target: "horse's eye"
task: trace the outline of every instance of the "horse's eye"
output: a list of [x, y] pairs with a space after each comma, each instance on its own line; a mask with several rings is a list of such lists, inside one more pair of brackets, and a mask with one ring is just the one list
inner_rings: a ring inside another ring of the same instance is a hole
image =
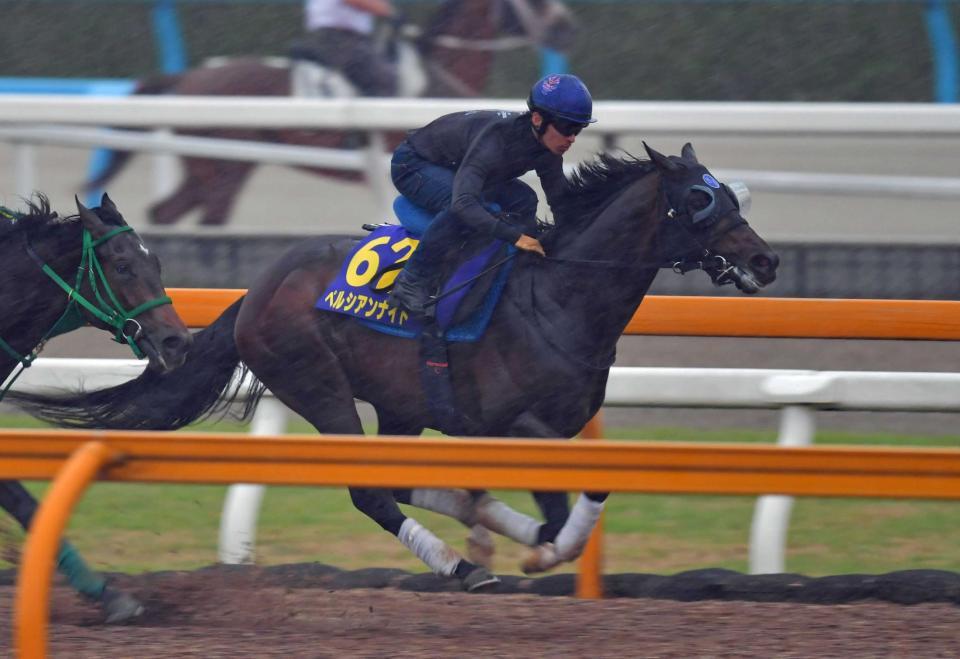
[[687, 203], [689, 208], [694, 211], [702, 210], [711, 204], [712, 198], [705, 192], [698, 190], [692, 190], [687, 198]]
[[115, 264], [115, 273], [122, 275], [126, 275], [131, 273], [131, 269], [129, 264], [124, 262], [119, 263]]

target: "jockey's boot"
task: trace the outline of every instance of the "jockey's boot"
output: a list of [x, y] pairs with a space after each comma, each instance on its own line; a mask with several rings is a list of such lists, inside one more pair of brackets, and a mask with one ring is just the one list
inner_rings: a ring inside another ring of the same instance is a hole
[[411, 315], [421, 317], [425, 315], [427, 302], [431, 299], [434, 278], [431, 273], [419, 272], [408, 264], [399, 274], [387, 301], [390, 304], [407, 310]]
[[392, 291], [388, 299], [388, 303], [404, 308], [412, 315], [421, 317], [433, 310], [425, 306], [435, 293], [439, 282], [444, 256], [451, 245], [458, 239], [461, 229], [456, 217], [447, 209], [436, 216], [425, 231], [418, 245], [397, 278]]

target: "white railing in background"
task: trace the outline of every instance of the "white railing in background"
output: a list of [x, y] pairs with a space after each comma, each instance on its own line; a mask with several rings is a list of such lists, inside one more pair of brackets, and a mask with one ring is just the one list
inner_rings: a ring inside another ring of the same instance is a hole
[[[801, 446], [813, 444], [817, 409], [873, 411], [960, 412], [960, 373], [935, 373], [732, 369], [657, 368], [613, 367], [607, 386], [605, 405], [612, 407], [660, 407], [781, 409], [778, 445]], [[144, 363], [133, 360], [53, 359], [38, 359], [14, 386], [19, 391], [88, 388], [116, 385], [135, 377], [144, 369]], [[240, 484], [230, 487], [221, 516], [219, 559], [228, 564], [253, 562], [257, 518], [264, 491], [262, 485]], [[749, 567], [751, 573], [784, 573], [786, 539], [793, 497], [770, 495], [757, 500], [751, 531]], [[260, 435], [278, 435], [286, 430], [287, 409], [273, 397], [265, 397], [255, 415], [250, 433]]]
[[[265, 97], [175, 96], [108, 97], [57, 95], [3, 95], [0, 99], [0, 123], [42, 123], [99, 126], [122, 126], [306, 128], [385, 130], [417, 128], [446, 113], [487, 108], [522, 111], [526, 105], [515, 99], [320, 99]], [[615, 134], [632, 132], [698, 134], [856, 135], [955, 136], [960, 134], [960, 108], [950, 104], [662, 102], [602, 101], [593, 106], [598, 122], [590, 131]]]
[[[78, 147], [104, 147], [295, 165], [308, 165], [365, 172], [376, 196], [386, 205], [392, 193], [384, 160], [384, 132], [414, 129], [445, 113], [482, 107], [521, 110], [525, 106], [513, 99], [327, 99], [239, 97], [125, 97], [0, 95], [0, 140], [16, 144], [16, 193], [27, 197], [36, 186], [33, 144], [55, 144]], [[960, 137], [960, 107], [948, 104], [628, 102], [607, 101], [595, 103], [595, 113], [600, 121], [590, 129], [592, 134], [615, 136], [630, 134], [819, 136], [874, 136], [886, 138]], [[760, 171], [716, 171], [722, 178], [743, 180], [755, 190], [798, 193], [960, 198], [960, 178], [889, 176]], [[363, 152], [171, 135], [169, 128], [234, 127], [333, 129], [365, 130], [370, 134], [370, 146]], [[90, 125], [164, 129], [154, 136], [90, 129]], [[155, 186], [158, 196], [170, 189], [169, 167], [160, 166]]]

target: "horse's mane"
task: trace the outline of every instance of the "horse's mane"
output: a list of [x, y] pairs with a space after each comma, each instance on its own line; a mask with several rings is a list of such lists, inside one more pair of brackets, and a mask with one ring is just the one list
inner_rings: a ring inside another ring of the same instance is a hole
[[592, 161], [579, 165], [570, 177], [567, 192], [559, 208], [554, 209], [557, 226], [565, 229], [582, 226], [590, 223], [607, 205], [612, 199], [615, 193], [631, 183], [644, 177], [655, 169], [653, 161], [639, 159], [629, 153], [620, 158], [608, 153], [601, 153]]
[[[78, 222], [80, 216], [76, 214], [63, 216], [51, 209], [49, 198], [44, 193], [36, 193], [29, 199], [23, 200], [26, 206], [26, 210], [15, 210], [2, 207], [5, 212], [0, 218], [0, 241], [18, 232], [25, 233], [29, 239], [37, 240], [49, 232], [56, 231], [66, 225]], [[124, 224], [123, 218], [118, 214], [109, 212], [98, 207], [92, 209], [105, 223], [120, 226]], [[3, 217], [9, 213], [13, 219]]]
[[[41, 193], [37, 193], [32, 198], [24, 200], [26, 207], [25, 211], [15, 210], [4, 208], [4, 216], [0, 221], [0, 240], [7, 238], [17, 232], [25, 232], [29, 237], [33, 237], [47, 230], [51, 227], [58, 226], [70, 219], [61, 217], [51, 209], [48, 197]], [[8, 213], [11, 217], [6, 217]]]

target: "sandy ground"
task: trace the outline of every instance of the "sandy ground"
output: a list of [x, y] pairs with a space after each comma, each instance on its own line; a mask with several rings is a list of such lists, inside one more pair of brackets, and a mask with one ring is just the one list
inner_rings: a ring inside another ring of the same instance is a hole
[[[148, 610], [129, 626], [103, 626], [98, 610], [59, 587], [53, 599], [48, 639], [51, 657], [87, 658], [116, 657], [475, 657], [770, 657], [789, 658], [830, 657], [944, 657], [955, 656], [960, 607], [948, 600], [907, 605], [873, 598], [817, 604], [795, 601], [751, 601], [736, 595], [724, 600], [725, 584], [734, 583], [721, 574], [701, 573], [701, 589], [649, 596], [583, 600], [546, 593], [550, 578], [504, 583], [503, 593], [471, 594], [456, 592], [431, 575], [408, 576], [384, 569], [345, 574], [357, 582], [349, 585], [343, 574], [324, 574], [306, 565], [267, 575], [259, 569], [215, 569], [189, 573], [162, 573], [123, 578], [123, 585], [142, 599]], [[0, 587], [0, 642], [5, 646], [12, 636], [11, 587]], [[635, 582], [663, 580], [649, 575], [633, 575]]]

